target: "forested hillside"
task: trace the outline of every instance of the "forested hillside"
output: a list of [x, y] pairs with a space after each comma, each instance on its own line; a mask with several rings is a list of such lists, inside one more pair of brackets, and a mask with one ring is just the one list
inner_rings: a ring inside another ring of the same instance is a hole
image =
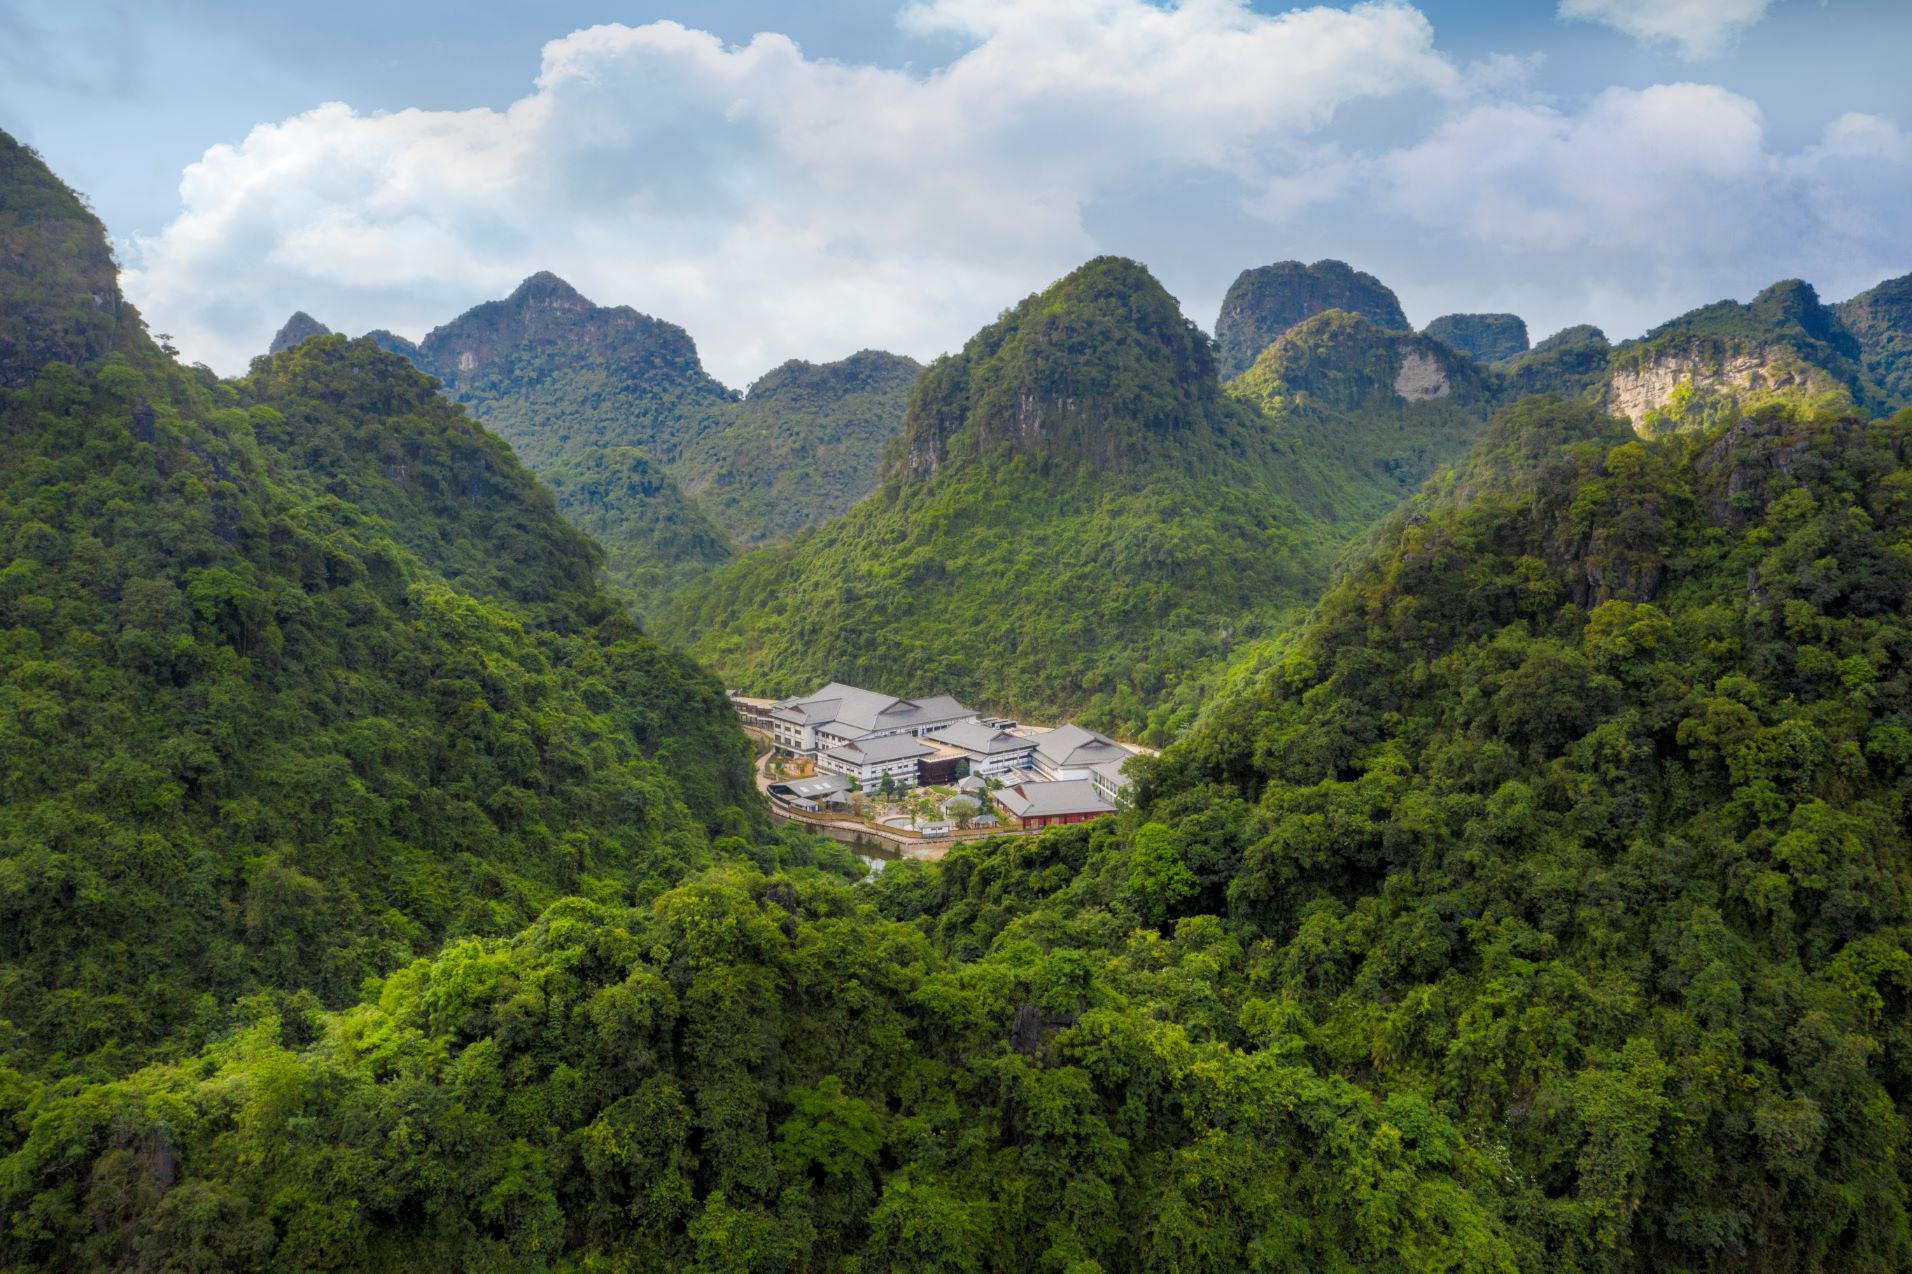
[[1912, 615], [1908, 615], [1910, 413], [1872, 424], [1846, 410], [1772, 405], [1728, 427], [1647, 442], [1591, 410], [1536, 398], [1502, 413], [1468, 464], [1396, 517], [1377, 552], [1334, 590], [1279, 663], [1168, 753], [1145, 783], [1146, 828], [1099, 873], [1108, 884], [1151, 882], [1165, 920], [1218, 913], [1310, 1043], [1303, 1054], [1382, 1093], [1414, 1093], [1469, 1130], [1499, 1166], [1499, 1207], [1525, 1238], [1524, 1268], [1893, 1269], [1912, 1263], [1905, 1103], [1912, 1094], [1912, 862], [1903, 809], [1912, 774]]
[[694, 497], [742, 548], [786, 540], [801, 530], [841, 515], [875, 489], [885, 448], [901, 429], [909, 394], [923, 369], [914, 359], [866, 349], [847, 358], [822, 365], [792, 359], [754, 381], [724, 428], [695, 445], [679, 470]]
[[1856, 340], [1866, 369], [1895, 404], [1912, 403], [1912, 274], [1887, 281], [1832, 308]]
[[564, 893], [636, 897], [711, 859], [710, 836], [755, 828], [746, 746], [719, 688], [700, 669], [649, 641], [599, 589], [592, 545], [558, 518], [547, 492], [424, 376], [369, 343], [324, 336], [262, 361], [236, 384], [181, 368], [155, 346], [128, 305], [86, 299], [74, 322], [73, 286], [111, 287], [112, 265], [99, 225], [30, 154], [6, 139], [0, 197], [12, 316], [26, 335], [7, 346], [0, 409], [0, 719], [0, 1059], [20, 1072], [108, 1074], [219, 1031], [237, 996], [302, 990], [333, 1006], [355, 1001], [361, 984], [457, 934], [510, 932]]
[[1023, 715], [1077, 714], [1094, 726], [1164, 742], [1197, 711], [1209, 676], [1235, 651], [1278, 630], [1323, 588], [1339, 546], [1410, 492], [1435, 464], [1460, 452], [1490, 408], [1491, 387], [1467, 359], [1431, 341], [1334, 311], [1306, 323], [1223, 393], [1208, 343], [1143, 267], [1113, 258], [1094, 261], [1016, 308], [925, 373], [912, 399], [900, 449], [879, 493], [844, 517], [780, 547], [748, 555], [687, 589], [656, 622], [733, 683], [769, 693], [795, 693], [829, 680], [939, 689]]
[[1884, 424], [1775, 406], [1726, 430], [1647, 442], [1587, 408], [1535, 399], [1501, 414], [1469, 462], [1398, 516], [1272, 667], [1146, 771], [1136, 812], [1040, 837], [957, 848], [940, 864], [894, 864], [869, 886], [713, 869], [637, 908], [568, 900], [512, 940], [463, 940], [383, 981], [364, 1005], [333, 1015], [260, 1002], [251, 1023], [190, 1060], [87, 1089], [26, 1088], [0, 1192], [19, 1218], [0, 1253], [22, 1262], [160, 1263], [183, 1254], [219, 1268], [632, 1268], [1581, 1270], [1901, 1268], [1911, 1259], [1905, 1126], [1912, 991], [1903, 800], [1911, 763], [1904, 472], [1912, 415]]
[[[763, 591], [716, 648], [796, 681], [806, 642], [828, 650], [832, 675], [881, 666], [972, 695], [1089, 693], [1104, 719], [1187, 728], [1136, 774], [1124, 809], [1097, 822], [971, 843], [867, 877], [845, 851], [763, 826], [734, 715], [710, 676], [649, 640], [602, 589], [599, 554], [502, 444], [381, 343], [313, 333], [232, 383], [175, 363], [121, 299], [101, 227], [32, 154], [0, 138], [0, 1268], [11, 1270], [1368, 1271], [1900, 1270], [1912, 1267], [1912, 409], [1873, 419], [1837, 386], [1752, 396], [1642, 435], [1597, 406], [1612, 350], [1589, 328], [1541, 344], [1499, 377], [1435, 341], [1334, 310], [1291, 326], [1224, 390], [1210, 345], [1140, 265], [1102, 257], [1015, 308], [923, 375], [882, 489], [837, 521], [719, 569], [698, 605], [721, 611], [716, 583]], [[647, 478], [647, 459], [593, 447], [587, 499]], [[1481, 414], [1523, 374], [1586, 383]], [[1344, 548], [1341, 573], [1293, 628], [1276, 622]], [[816, 625], [774, 591], [778, 564], [810, 590]], [[1346, 549], [1358, 526], [1425, 473], [1425, 484]]]
[[1359, 315], [1385, 330], [1407, 330], [1409, 325], [1393, 291], [1372, 275], [1335, 260], [1322, 260], [1307, 266], [1298, 261], [1286, 261], [1242, 271], [1225, 295], [1215, 326], [1220, 374], [1225, 380], [1245, 372], [1270, 344], [1291, 328], [1329, 309]]
[[[914, 360], [869, 349], [828, 365], [793, 360], [767, 373], [740, 396], [707, 375], [688, 333], [628, 308], [597, 306], [555, 275], [540, 272], [502, 300], [485, 303], [434, 330], [418, 345], [387, 331], [367, 334], [382, 348], [402, 355], [442, 381], [445, 392], [509, 441], [524, 462], [552, 484], [562, 513], [605, 547], [613, 588], [648, 615], [679, 587], [732, 555], [732, 544], [748, 547], [779, 540], [846, 511], [876, 485], [884, 445], [899, 431], [907, 395], [921, 369]], [[301, 338], [325, 331], [300, 314], [287, 327]]]

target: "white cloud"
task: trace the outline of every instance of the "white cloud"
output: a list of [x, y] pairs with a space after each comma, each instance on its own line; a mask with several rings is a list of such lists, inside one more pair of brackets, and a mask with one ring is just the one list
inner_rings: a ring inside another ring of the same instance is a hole
[[716, 374], [737, 385], [788, 357], [833, 358], [868, 345], [926, 357], [956, 346], [1001, 309], [1100, 251], [1144, 259], [1204, 323], [1239, 268], [1285, 257], [1340, 256], [1387, 279], [1418, 320], [1446, 310], [1513, 309], [1539, 332], [1588, 320], [1624, 337], [1693, 305], [1801, 274], [1838, 296], [1912, 268], [1912, 143], [1894, 120], [1847, 114], [1802, 148], [1776, 146], [1753, 100], [1704, 83], [1611, 89], [1575, 103], [1537, 96], [1531, 59], [1494, 57], [1461, 67], [1440, 54], [1424, 15], [1398, 2], [1258, 15], [1239, 0], [931, 0], [903, 11], [909, 30], [963, 41], [968, 51], [934, 71], [894, 69], [815, 59], [774, 33], [737, 47], [673, 23], [589, 28], [548, 44], [535, 85], [507, 109], [365, 115], [332, 103], [212, 149], [184, 174], [180, 215], [160, 233], [130, 244], [129, 294], [192, 357], [237, 371], [294, 307], [346, 332], [386, 325], [412, 337], [548, 268], [602, 303], [625, 303], [686, 326]]
[[1804, 276], [1836, 299], [1912, 267], [1907, 251], [1908, 207], [1912, 207], [1912, 143], [1889, 119], [1853, 114], [1834, 121], [1817, 142], [1791, 153], [1773, 146], [1756, 103], [1717, 86], [1682, 83], [1601, 92], [1578, 111], [1538, 102], [1495, 102], [1466, 107], [1411, 145], [1352, 161], [1353, 172], [1340, 178], [1351, 189], [1447, 247], [1447, 278], [1464, 277], [1527, 316], [1540, 334], [1571, 322], [1600, 321], [1622, 338], [1702, 302], [1748, 292], [1783, 277]]
[[1558, 12], [1562, 18], [1601, 22], [1644, 42], [1673, 44], [1689, 59], [1716, 55], [1726, 50], [1744, 32], [1763, 16], [1771, 0], [1560, 0]]
[[904, 12], [910, 29], [960, 35], [974, 47], [928, 74], [810, 59], [787, 38], [766, 33], [739, 47], [673, 23], [589, 28], [548, 44], [534, 90], [502, 111], [359, 113], [337, 103], [252, 131], [240, 144], [214, 147], [184, 175], [181, 214], [159, 234], [134, 241], [128, 291], [188, 354], [228, 371], [242, 366], [294, 306], [348, 331], [385, 324], [416, 334], [537, 269], [553, 269], [602, 302], [626, 302], [689, 327], [717, 373], [736, 383], [788, 356], [832, 357], [866, 343], [928, 354], [953, 346], [1005, 304], [1100, 249], [1084, 218], [1098, 198], [1210, 174], [1263, 183], [1350, 102], [1407, 96], [1456, 98], [1466, 76], [1437, 52], [1425, 16], [1400, 2], [1257, 15], [1241, 0], [1188, 0], [1171, 8], [1137, 0], [929, 0]]

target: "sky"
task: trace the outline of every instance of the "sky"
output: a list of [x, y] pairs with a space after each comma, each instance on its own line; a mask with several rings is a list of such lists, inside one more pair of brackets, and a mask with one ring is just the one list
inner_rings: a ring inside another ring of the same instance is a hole
[[97, 208], [115, 242], [128, 295], [187, 358], [236, 374], [295, 308], [353, 335], [380, 326], [414, 337], [547, 268], [602, 304], [626, 304], [686, 327], [712, 373], [739, 388], [789, 357], [830, 360], [870, 346], [927, 358], [953, 349], [1000, 312], [1098, 253], [1144, 261], [1205, 329], [1237, 272], [1276, 260], [1339, 257], [1384, 279], [1418, 325], [1446, 312], [1514, 311], [1540, 336], [1587, 321], [1622, 339], [1695, 306], [1801, 276], [1832, 301], [1912, 270], [1912, 3], [1902, 0], [1399, 0], [1296, 6], [1259, 0], [717, 0], [614, 3], [556, 0], [260, 5], [252, 0], [0, 0], [0, 126], [32, 145]]

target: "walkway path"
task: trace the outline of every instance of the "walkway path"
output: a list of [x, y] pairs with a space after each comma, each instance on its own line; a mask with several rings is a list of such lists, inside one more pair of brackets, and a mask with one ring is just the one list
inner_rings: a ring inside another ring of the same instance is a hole
[[980, 829], [955, 830], [940, 836], [928, 837], [904, 830], [885, 828], [858, 819], [834, 817], [802, 811], [780, 803], [769, 792], [770, 783], [777, 781], [769, 773], [768, 762], [776, 753], [763, 731], [746, 727], [746, 731], [764, 750], [758, 754], [754, 768], [757, 786], [774, 817], [804, 825], [814, 832], [848, 843], [891, 853], [898, 857], [934, 861], [944, 857], [951, 845], [959, 841], [987, 839], [992, 836], [1029, 834], [1022, 829], [1001, 826]]

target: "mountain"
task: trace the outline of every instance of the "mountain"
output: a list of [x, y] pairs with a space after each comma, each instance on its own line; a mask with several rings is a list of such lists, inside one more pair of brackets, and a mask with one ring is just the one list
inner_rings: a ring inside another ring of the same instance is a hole
[[294, 348], [310, 338], [329, 335], [331, 330], [303, 311], [295, 311], [282, 326], [269, 344], [268, 353], [275, 355]]
[[1335, 260], [1322, 260], [1310, 265], [1289, 261], [1242, 271], [1227, 291], [1215, 327], [1220, 375], [1227, 380], [1247, 370], [1266, 347], [1288, 329], [1317, 314], [1334, 308], [1362, 316], [1384, 329], [1408, 331], [1409, 325], [1394, 293], [1373, 276]]
[[1865, 368], [1897, 406], [1912, 403], [1912, 274], [1882, 283], [1868, 291], [1831, 308], [1857, 341]]
[[900, 431], [910, 391], [923, 369], [911, 358], [867, 349], [842, 360], [821, 365], [792, 359], [753, 382], [726, 426], [703, 441], [678, 469], [692, 497], [744, 548], [786, 539], [804, 528], [840, 515], [871, 492], [880, 473], [883, 449]]
[[555, 275], [540, 272], [503, 300], [484, 303], [431, 332], [418, 345], [385, 330], [367, 337], [441, 379], [446, 393], [511, 442], [524, 462], [560, 488], [561, 508], [605, 544], [614, 583], [646, 614], [659, 607], [670, 590], [731, 555], [731, 543], [748, 547], [779, 540], [845, 511], [876, 485], [883, 448], [900, 429], [907, 393], [922, 369], [914, 360], [869, 349], [834, 363], [789, 362], [764, 375], [741, 397], [705, 373], [691, 337], [681, 328], [622, 307], [597, 306]]
[[[1322, 586], [1337, 547], [1410, 488], [1438, 457], [1460, 449], [1485, 412], [1480, 377], [1462, 357], [1412, 333], [1386, 334], [1360, 318], [1324, 315], [1310, 328], [1330, 349], [1296, 337], [1240, 392], [1223, 393], [1208, 342], [1143, 267], [1102, 257], [1028, 299], [924, 373], [910, 401], [902, 441], [877, 493], [838, 520], [726, 566], [688, 588], [655, 620], [659, 632], [688, 646], [732, 684], [786, 694], [830, 680], [937, 689], [1025, 716], [1079, 715], [1092, 725], [1163, 740], [1198, 707], [1205, 675], [1233, 649], [1274, 632]], [[1384, 420], [1362, 434], [1350, 417], [1385, 399]], [[1413, 407], [1396, 388], [1433, 406]]]
[[1139, 820], [1160, 820], [1162, 834], [1083, 872], [1109, 883], [1074, 891], [1085, 908], [1120, 886], [1175, 881], [1164, 927], [1213, 914], [1270, 976], [1262, 992], [1312, 1033], [1320, 1059], [1397, 1098], [1413, 1093], [1496, 1149], [1503, 1214], [1523, 1237], [1520, 1268], [1904, 1268], [1912, 1257], [1907, 1211], [1912, 846], [1902, 814], [1912, 763], [1912, 676], [1899, 652], [1912, 637], [1904, 487], [1912, 413], [1887, 422], [1783, 400], [1756, 406], [1735, 422], [1647, 441], [1590, 407], [1532, 398], [1500, 414], [1468, 461], [1396, 515], [1287, 648], [1143, 776]]
[[1792, 279], [1770, 286], [1747, 305], [1727, 300], [1702, 307], [1649, 331], [1643, 338], [1614, 347], [1605, 406], [1643, 428], [1687, 426], [1711, 413], [1736, 410], [1766, 394], [1814, 395], [1844, 391], [1865, 411], [1884, 406], [1884, 393], [1862, 365], [1859, 342], [1808, 283]]
[[1496, 363], [1517, 357], [1529, 350], [1529, 336], [1525, 322], [1517, 314], [1450, 314], [1433, 319], [1423, 330], [1423, 334], [1486, 364]]
[[624, 307], [598, 307], [552, 273], [542, 272], [527, 278], [507, 299], [483, 303], [428, 334], [418, 345], [420, 367], [441, 380], [448, 394], [508, 441], [524, 463], [538, 472], [559, 460], [606, 447], [640, 447], [664, 464], [674, 463], [697, 437], [719, 427], [737, 396], [704, 372], [693, 341], [683, 329]]
[[384, 329], [376, 329], [365, 334], [364, 339], [369, 340], [386, 352], [400, 355], [417, 365], [420, 357], [418, 347], [415, 343], [404, 337]]
[[1571, 400], [1603, 395], [1607, 387], [1613, 347], [1602, 330], [1591, 325], [1580, 325], [1561, 330], [1537, 344], [1532, 349], [1507, 361], [1499, 370], [1502, 375], [1503, 393], [1511, 400], [1535, 394], [1548, 394]]
[[173, 363], [111, 288], [103, 228], [30, 153], [2, 137], [9, 316], [0, 414], [0, 774], [0, 1065], [10, 1128], [21, 1075], [110, 1076], [216, 1036], [259, 1003], [299, 991], [315, 1006], [355, 1003], [363, 986], [455, 935], [510, 933], [569, 892], [637, 898], [714, 859], [713, 836], [758, 828], [746, 744], [720, 688], [700, 669], [647, 639], [600, 588], [593, 545], [559, 518], [547, 491], [424, 375], [370, 343], [323, 335], [256, 362], [249, 377], [229, 383]]
[[604, 547], [607, 580], [623, 594], [653, 606], [685, 584], [734, 556], [729, 541], [664, 471], [637, 448], [610, 448], [590, 451], [559, 462], [542, 474], [566, 520]]
[[1296, 325], [1271, 344], [1248, 370], [1227, 384], [1228, 393], [1257, 405], [1277, 428], [1302, 441], [1316, 471], [1333, 482], [1321, 501], [1341, 524], [1358, 525], [1390, 511], [1436, 469], [1464, 455], [1499, 396], [1498, 381], [1467, 357], [1429, 336], [1383, 329], [1360, 316], [1333, 309]]
[[[765, 374], [741, 398], [704, 373], [693, 342], [682, 329], [624, 308], [597, 307], [549, 273], [532, 276], [505, 301], [486, 303], [429, 334], [417, 348], [416, 362], [445, 382], [447, 392], [504, 435], [535, 471], [604, 447], [638, 447], [659, 464], [724, 533], [744, 546], [779, 539], [844, 511], [875, 487], [883, 446], [899, 431], [907, 392], [922, 368], [914, 360], [870, 350], [830, 364], [791, 361]], [[400, 353], [403, 338], [381, 334]]]
[[112, 254], [80, 199], [44, 166], [37, 154], [0, 131], [0, 388], [27, 385], [47, 362], [79, 363], [105, 354], [120, 336], [124, 307]]

